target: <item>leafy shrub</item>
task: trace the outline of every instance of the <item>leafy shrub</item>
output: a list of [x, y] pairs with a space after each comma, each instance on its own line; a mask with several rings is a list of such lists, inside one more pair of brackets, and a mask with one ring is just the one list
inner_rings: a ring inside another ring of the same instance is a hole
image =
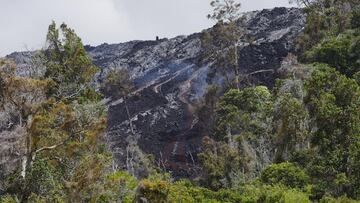
[[154, 202], [163, 203], [167, 202], [168, 195], [169, 191], [169, 182], [162, 180], [154, 180], [144, 179], [146, 180], [141, 181], [138, 187], [137, 196], [137, 200], [140, 201], [146, 200], [148, 202]]
[[348, 31], [347, 33], [341, 34], [339, 36], [331, 37], [325, 40], [314, 47], [305, 53], [305, 60], [308, 62], [316, 62], [325, 63], [332, 67], [336, 68], [340, 72], [349, 76], [353, 75], [355, 72], [359, 71], [360, 65], [360, 60], [359, 62], [360, 54], [360, 36], [352, 31]]
[[264, 170], [261, 175], [261, 179], [264, 183], [273, 185], [276, 184], [282, 184], [289, 187], [294, 188], [304, 188], [307, 183], [309, 182], [309, 178], [308, 176], [303, 170], [292, 163], [286, 162], [282, 162], [284, 163], [277, 164], [273, 164], [264, 169]]

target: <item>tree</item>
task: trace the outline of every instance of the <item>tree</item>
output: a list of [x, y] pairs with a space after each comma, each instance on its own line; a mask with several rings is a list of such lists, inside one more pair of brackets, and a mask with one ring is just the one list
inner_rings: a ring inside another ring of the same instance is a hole
[[[226, 187], [232, 187], [234, 182], [238, 181], [231, 176], [238, 172], [240, 175], [241, 171], [241, 161], [236, 149], [230, 148], [229, 149], [228, 145], [222, 142], [217, 142], [206, 136], [203, 140], [203, 152], [198, 155], [204, 171], [205, 175], [203, 182], [209, 187], [216, 190]], [[240, 176], [236, 178], [241, 178]]]
[[270, 184], [274, 185], [278, 184], [282, 184], [288, 187], [292, 188], [296, 188], [303, 189], [309, 182], [309, 177], [302, 169], [291, 163], [287, 162], [282, 162], [284, 163], [277, 164], [273, 164], [269, 166], [264, 169], [261, 175], [261, 180], [266, 184]]
[[316, 153], [308, 163], [308, 170], [310, 175], [315, 178], [316, 187], [318, 198], [325, 192], [330, 192], [335, 195], [347, 193], [350, 197], [359, 198], [359, 193], [360, 179], [358, 178], [360, 173], [358, 164], [360, 160], [359, 151], [360, 142], [359, 138], [360, 132], [360, 87], [354, 80], [350, 79], [331, 68], [325, 65], [317, 65], [311, 77], [306, 82], [305, 86], [308, 93], [305, 98], [305, 102], [309, 109], [309, 115], [314, 119], [311, 124], [313, 133], [311, 142], [314, 147]]
[[235, 78], [235, 85], [239, 90], [240, 84], [240, 77], [238, 61], [238, 44], [240, 39], [245, 35], [245, 31], [242, 20], [240, 17], [240, 3], [237, 3], [233, 0], [216, 0], [212, 1], [210, 5], [214, 8], [213, 13], [208, 15], [208, 18], [211, 19], [216, 20], [217, 23], [212, 30], [207, 31], [203, 32], [203, 34], [201, 38], [204, 51], [203, 57], [205, 61], [215, 61], [212, 67], [218, 67], [221, 69], [220, 71], [226, 78], [229, 85], [231, 84], [230, 79], [228, 77], [228, 70], [233, 71]]
[[307, 61], [312, 62], [316, 62], [325, 63], [332, 67], [336, 68], [340, 72], [350, 77], [355, 73], [360, 70], [360, 63], [358, 59], [360, 58], [360, 34], [354, 31], [350, 31], [339, 35], [335, 37], [329, 37], [321, 42], [316, 46], [305, 52], [304, 57]]
[[267, 88], [263, 86], [259, 86], [252, 88], [245, 88], [239, 91], [235, 89], [229, 90], [221, 99], [218, 105], [217, 110], [216, 134], [219, 138], [224, 140], [224, 135], [226, 140], [230, 141], [232, 133], [242, 133], [247, 134], [244, 132], [257, 132], [260, 134], [267, 131], [267, 125], [262, 125], [267, 122], [267, 120], [270, 115], [272, 107], [271, 94]]
[[[1, 110], [12, 116], [9, 118], [5, 118], [9, 124], [8, 128], [14, 125], [20, 128], [25, 129], [33, 122], [33, 115], [36, 114], [39, 109], [40, 105], [38, 105], [46, 100], [46, 92], [48, 89], [51, 80], [42, 80], [34, 79], [26, 77], [21, 77], [16, 75], [16, 66], [13, 62], [7, 61], [0, 61], [0, 106]], [[31, 135], [27, 133], [25, 136], [25, 142], [22, 142], [24, 146], [20, 147], [23, 148], [21, 176], [25, 179], [26, 171], [26, 167], [28, 163], [28, 157], [32, 150], [31, 145], [32, 140]], [[15, 124], [10, 121], [14, 118], [10, 118], [14, 116], [16, 120]]]
[[207, 173], [208, 183], [211, 187], [216, 188], [220, 185], [233, 187], [256, 175], [267, 161], [263, 159], [263, 155], [267, 153], [269, 149], [267, 147], [271, 141], [271, 126], [272, 100], [270, 91], [265, 87], [259, 86], [251, 88], [245, 88], [241, 90], [232, 89], [225, 93], [218, 103], [216, 108], [215, 125], [215, 132], [213, 136], [218, 142], [209, 138], [204, 140], [203, 145], [204, 149], [200, 156], [201, 163]]
[[239, 13], [241, 5], [241, 4], [233, 0], [213, 0], [215, 1], [211, 1], [210, 5], [214, 8], [213, 13], [208, 15], [208, 18], [211, 19], [221, 22], [228, 23], [236, 21], [240, 17], [240, 13]]
[[20, 174], [15, 173], [9, 186], [8, 191], [17, 196], [20, 201], [34, 201], [57, 202], [61, 201], [88, 202], [95, 201], [108, 193], [108, 174], [111, 163], [111, 155], [104, 146], [104, 137], [106, 125], [106, 107], [100, 102], [101, 96], [92, 86], [91, 82], [97, 69], [87, 55], [80, 39], [73, 30], [62, 24], [59, 30], [53, 22], [49, 27], [47, 38], [48, 46], [42, 53], [41, 62], [46, 68], [45, 74], [38, 79], [19, 77], [14, 73], [15, 67], [9, 63], [1, 64], [2, 71], [0, 72], [1, 90], [1, 103], [4, 108], [11, 106], [17, 111], [20, 118], [18, 124], [26, 129], [26, 149], [23, 156], [23, 163]]
[[317, 2], [317, 0], [289, 0], [289, 3], [295, 3], [299, 6], [301, 7], [305, 7], [307, 8], [311, 6]]
[[[351, 28], [357, 20], [353, 19], [356, 17], [356, 9], [358, 8], [359, 0], [291, 0], [290, 3], [297, 3], [301, 6], [305, 7], [304, 11], [307, 15], [306, 18], [306, 22], [304, 32], [299, 36], [297, 45], [301, 54], [313, 47], [319, 43], [324, 39], [330, 36], [336, 37], [338, 35]], [[306, 62], [302, 57], [299, 58], [303, 61]]]
[[308, 138], [308, 127], [309, 117], [304, 105], [303, 105], [302, 101], [292, 97], [289, 93], [284, 95], [278, 95], [278, 97], [274, 104], [274, 111], [273, 124], [275, 133], [275, 137], [277, 148], [275, 157], [275, 161], [280, 162], [286, 160], [284, 153], [288, 154], [304, 148], [305, 142]]
[[16, 66], [13, 62], [6, 60], [0, 60], [0, 106], [2, 110], [7, 112], [14, 111], [18, 120], [18, 125], [23, 126], [28, 120], [29, 116], [35, 113], [37, 104], [40, 103], [46, 99], [45, 93], [48, 89], [51, 80], [41, 80], [18, 76], [16, 74]]
[[47, 46], [43, 54], [44, 58], [43, 61], [46, 68], [45, 77], [52, 80], [53, 84], [49, 92], [48, 91], [49, 96], [59, 99], [71, 101], [82, 96], [90, 96], [88, 95], [94, 92], [90, 85], [94, 75], [98, 70], [89, 57], [88, 57], [81, 40], [75, 33], [75, 32], [64, 23], [60, 25], [60, 29], [57, 28], [54, 21], [49, 27], [47, 35]]

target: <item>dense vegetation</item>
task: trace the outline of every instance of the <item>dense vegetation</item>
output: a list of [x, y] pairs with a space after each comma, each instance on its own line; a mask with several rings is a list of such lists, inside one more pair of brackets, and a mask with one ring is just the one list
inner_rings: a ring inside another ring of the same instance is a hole
[[[0, 61], [0, 102], [2, 110], [10, 111], [16, 120], [16, 132], [24, 134], [24, 155], [21, 168], [6, 178], [0, 202], [194, 202], [355, 202], [360, 199], [360, 9], [360, 2], [356, 0], [325, 0], [299, 1], [307, 15], [307, 23], [303, 33], [298, 40], [299, 64], [292, 54], [286, 59], [292, 63], [283, 64], [279, 70], [281, 76], [272, 89], [264, 86], [241, 86], [241, 76], [237, 69], [237, 40], [247, 31], [234, 27], [240, 5], [231, 0], [216, 0], [211, 4], [215, 7], [214, 14], [209, 16], [218, 21], [213, 32], [203, 34], [204, 60], [217, 60], [216, 66], [223, 66], [216, 71], [226, 76], [230, 72], [225, 89], [214, 86], [209, 87], [203, 106], [198, 111], [200, 117], [207, 117], [205, 127], [211, 135], [203, 138], [203, 152], [198, 155], [203, 169], [203, 176], [197, 181], [183, 180], [173, 181], [171, 177], [154, 166], [146, 179], [136, 179], [130, 172], [112, 170], [111, 154], [105, 148], [106, 107], [101, 101], [103, 96], [93, 88], [92, 79], [97, 70], [87, 55], [79, 37], [63, 23], [59, 29], [55, 23], [51, 24], [47, 36], [47, 47], [34, 57], [34, 68], [29, 77], [17, 76], [14, 63], [4, 60]], [[117, 96], [126, 100], [132, 86], [126, 71], [111, 72], [102, 91], [116, 91]]]
[[[359, 1], [313, 0], [315, 1], [297, 1], [303, 6], [307, 16], [307, 22], [303, 33], [298, 39], [298, 50], [301, 64], [297, 62], [296, 57], [289, 55], [287, 62], [279, 70], [282, 74], [272, 91], [263, 86], [238, 88], [238, 86], [230, 84], [229, 89], [215, 105], [210, 105], [205, 102], [204, 108], [208, 110], [212, 109], [214, 113], [211, 120], [213, 124], [212, 136], [204, 138], [204, 150], [199, 156], [204, 168], [203, 184], [207, 187], [217, 190], [225, 188], [236, 189], [249, 185], [254, 179], [260, 181], [264, 185], [281, 185], [287, 188], [299, 190], [304, 196], [313, 201], [330, 201], [329, 196], [336, 197], [344, 196], [355, 199], [359, 199], [359, 180], [360, 106], [360, 97], [359, 74], [360, 69], [359, 36]], [[213, 97], [209, 101], [216, 99], [216, 88], [212, 87], [208, 93]], [[221, 26], [231, 26], [231, 24], [224, 24]]]

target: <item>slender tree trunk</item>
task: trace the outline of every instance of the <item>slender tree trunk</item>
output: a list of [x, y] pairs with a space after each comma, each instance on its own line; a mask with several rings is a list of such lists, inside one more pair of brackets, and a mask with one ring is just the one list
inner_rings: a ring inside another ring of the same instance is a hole
[[230, 148], [234, 149], [235, 147], [234, 141], [231, 133], [231, 128], [228, 124], [226, 131], [226, 132], [228, 139], [228, 144], [230, 147]]
[[[25, 150], [24, 154], [22, 158], [22, 164], [21, 175], [24, 180], [26, 177], [26, 173], [30, 162], [32, 157], [31, 153], [32, 151], [31, 146], [32, 148], [32, 138], [30, 134], [28, 133], [26, 134], [25, 145]], [[22, 118], [20, 115], [20, 121], [22, 125]]]
[[237, 46], [235, 42], [234, 47], [234, 67], [235, 79], [236, 87], [239, 91], [240, 87], [239, 71], [238, 59], [238, 55]]
[[26, 168], [28, 160], [27, 154], [25, 154], [22, 158], [22, 167], [21, 172], [21, 176], [24, 180], [26, 177], [26, 170], [27, 166]]
[[132, 123], [131, 117], [127, 103], [127, 98], [124, 98], [124, 102], [128, 118], [131, 132], [134, 136], [135, 133], [134, 130]]

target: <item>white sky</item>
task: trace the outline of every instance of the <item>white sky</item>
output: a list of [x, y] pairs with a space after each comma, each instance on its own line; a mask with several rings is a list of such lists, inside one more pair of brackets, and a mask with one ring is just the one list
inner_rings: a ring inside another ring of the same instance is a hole
[[[44, 44], [48, 25], [54, 20], [59, 24], [63, 22], [67, 23], [83, 40], [84, 44], [98, 45], [105, 42], [110, 43], [116, 43], [133, 40], [155, 39], [155, 36], [166, 37], [170, 38], [178, 35], [189, 34], [200, 31], [211, 26], [213, 22], [207, 19], [206, 15], [212, 11], [209, 5], [210, 0], [0, 0], [0, 57], [15, 51], [32, 50], [41, 48]], [[260, 9], [284, 6], [289, 6], [288, 0], [240, 0], [243, 11], [258, 10]]]

